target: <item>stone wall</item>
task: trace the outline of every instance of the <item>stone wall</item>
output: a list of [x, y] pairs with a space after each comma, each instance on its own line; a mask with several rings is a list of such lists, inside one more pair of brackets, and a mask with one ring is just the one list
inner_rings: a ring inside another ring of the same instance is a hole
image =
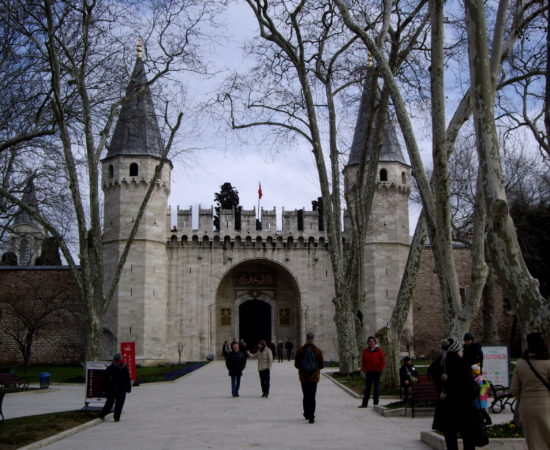
[[39, 330], [34, 339], [30, 364], [72, 364], [84, 361], [86, 344], [83, 301], [81, 301], [78, 288], [71, 272], [65, 267], [0, 267], [0, 365], [22, 364], [23, 359], [16, 343], [9, 333], [21, 329], [18, 321], [13, 314], [11, 304], [15, 304], [28, 317], [44, 310], [44, 302], [50, 303], [63, 301], [63, 307], [47, 318], [45, 326]]
[[[413, 304], [412, 308], [414, 327], [414, 346], [416, 354], [430, 356], [432, 352], [437, 351], [439, 342], [445, 335], [445, 327], [439, 282], [436, 275], [432, 248], [426, 247], [423, 253], [421, 266], [413, 296]], [[471, 275], [471, 257], [469, 248], [458, 247], [453, 250], [460, 289], [465, 293], [470, 285]], [[497, 288], [497, 318], [501, 345], [507, 345], [510, 339], [513, 320], [513, 316], [506, 313], [502, 292]], [[473, 323], [471, 331], [479, 342], [483, 342], [483, 321], [481, 307]]]

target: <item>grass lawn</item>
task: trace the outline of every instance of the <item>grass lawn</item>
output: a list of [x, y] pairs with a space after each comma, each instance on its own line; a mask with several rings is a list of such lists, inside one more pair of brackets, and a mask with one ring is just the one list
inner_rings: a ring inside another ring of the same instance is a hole
[[[360, 395], [364, 395], [365, 385], [365, 379], [364, 375], [358, 373], [349, 375], [343, 375], [339, 373], [333, 373], [328, 376], [332, 376], [336, 380], [356, 393]], [[399, 389], [385, 389], [382, 382], [381, 395], [399, 395]]]
[[[77, 365], [39, 365], [30, 367], [26, 374], [23, 367], [10, 367], [11, 371], [16, 373], [23, 377], [29, 378], [30, 382], [36, 384], [39, 382], [39, 374], [45, 372], [50, 373], [50, 383], [85, 383], [83, 366]], [[206, 364], [206, 360], [199, 362], [190, 362], [179, 364], [170, 364], [154, 367], [137, 367], [137, 378], [139, 383], [166, 381], [176, 379]]]
[[0, 424], [0, 450], [16, 449], [21, 447], [46, 438], [89, 421], [98, 417], [98, 412], [70, 411], [66, 411], [11, 419], [7, 419]]

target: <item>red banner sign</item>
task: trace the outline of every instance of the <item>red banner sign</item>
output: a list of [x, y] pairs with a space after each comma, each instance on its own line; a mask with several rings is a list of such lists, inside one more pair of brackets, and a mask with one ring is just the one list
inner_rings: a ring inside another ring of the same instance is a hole
[[136, 378], [136, 372], [135, 349], [135, 342], [124, 342], [120, 344], [121, 348], [121, 353], [125, 364], [127, 364], [130, 374], [130, 379], [135, 382]]

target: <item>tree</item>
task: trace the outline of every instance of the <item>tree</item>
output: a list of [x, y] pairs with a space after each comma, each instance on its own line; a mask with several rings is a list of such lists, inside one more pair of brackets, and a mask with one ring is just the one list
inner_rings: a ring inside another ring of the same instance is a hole
[[[179, 85], [166, 86], [167, 92], [161, 90], [156, 82], [173, 72], [186, 70], [203, 73], [207, 70], [199, 57], [198, 39], [207, 40], [199, 27], [213, 17], [215, 2], [194, 0], [182, 5], [172, 1], [100, 3], [94, 1], [40, 2], [15, 1], [5, 2], [6, 15], [14, 26], [17, 33], [25, 37], [32, 49], [29, 61], [43, 68], [40, 74], [49, 92], [49, 119], [54, 125], [55, 133], [49, 144], [57, 149], [70, 192], [70, 198], [75, 214], [78, 258], [72, 253], [70, 244], [47, 216], [34, 212], [33, 216], [58, 242], [65, 258], [75, 275], [81, 296], [87, 306], [88, 358], [97, 359], [100, 354], [104, 314], [113, 296], [128, 253], [148, 201], [154, 190], [181, 123], [182, 114], [177, 111], [179, 105], [166, 99], [175, 97], [180, 89]], [[114, 123], [122, 104], [154, 88], [157, 110], [163, 111], [165, 142], [160, 159], [143, 200], [110, 283], [106, 286], [103, 269], [103, 256], [100, 189], [101, 183], [100, 158], [104, 155]], [[137, 28], [142, 33], [146, 57], [150, 70], [150, 79], [146, 84], [123, 91], [129, 79], [128, 49], [134, 47], [129, 41]], [[0, 194], [10, 202], [29, 212], [29, 208], [17, 196], [2, 188]], [[170, 123], [169, 115], [174, 114], [177, 118]]]
[[[360, 314], [363, 299], [362, 272], [363, 233], [367, 228], [370, 205], [372, 201], [383, 124], [387, 119], [386, 109], [387, 93], [378, 88], [377, 75], [364, 64], [366, 56], [355, 35], [348, 32], [339, 19], [332, 1], [247, 0], [256, 18], [261, 39], [254, 40], [247, 49], [257, 62], [247, 75], [237, 74], [229, 78], [218, 100], [226, 107], [230, 125], [235, 131], [264, 126], [273, 134], [275, 142], [303, 140], [313, 154], [321, 191], [325, 230], [327, 235], [335, 289], [334, 305], [341, 373], [347, 373], [360, 370], [359, 356], [363, 331]], [[346, 127], [352, 101], [356, 101], [358, 89], [372, 93], [368, 125], [360, 128], [362, 146], [360, 167], [356, 175], [349, 178], [350, 184], [348, 210], [353, 231], [344, 244], [341, 223], [342, 198], [341, 157], [352, 129]], [[399, 23], [394, 27], [391, 23], [389, 9], [371, 11], [376, 19], [365, 27], [376, 33], [381, 41], [391, 36], [394, 69], [406, 73], [407, 57], [417, 39], [424, 36], [425, 17], [421, 6], [399, 9]], [[383, 23], [377, 32], [374, 25], [379, 22]], [[368, 135], [368, 130], [378, 130], [372, 135]]]
[[488, 214], [488, 242], [497, 273], [509, 296], [519, 318], [520, 325], [524, 336], [529, 332], [538, 331], [550, 336], [550, 301], [544, 299], [538, 288], [538, 283], [530, 274], [520, 249], [515, 227], [511, 217], [503, 180], [493, 106], [494, 100], [491, 77], [486, 30], [485, 5], [475, 0], [467, 0], [465, 4], [468, 28], [470, 75], [473, 90], [476, 100], [473, 104], [473, 112], [476, 135], [477, 150], [480, 163], [480, 168], [482, 191]]
[[1, 315], [4, 321], [3, 333], [15, 342], [23, 359], [25, 371], [27, 371], [32, 358], [33, 345], [37, 337], [45, 337], [50, 332], [54, 332], [56, 327], [59, 327], [65, 316], [70, 315], [81, 319], [83, 311], [76, 311], [73, 296], [74, 286], [65, 279], [54, 276], [40, 282], [27, 280], [23, 283], [15, 281], [4, 287], [0, 300]]
[[[478, 307], [487, 272], [484, 254], [485, 208], [485, 191], [481, 189], [484, 177], [479, 176], [476, 200], [472, 252], [473, 260], [471, 289], [464, 305], [461, 300], [452, 256], [450, 211], [448, 189], [448, 157], [452, 152], [456, 138], [462, 126], [469, 118], [476, 105], [473, 88], [465, 87], [466, 94], [462, 97], [447, 127], [446, 122], [444, 86], [445, 67], [450, 65], [445, 54], [453, 54], [452, 48], [457, 55], [463, 54], [460, 42], [461, 33], [457, 33], [459, 45], [447, 44], [443, 34], [447, 21], [444, 14], [443, 2], [430, 1], [430, 28], [431, 32], [430, 67], [433, 174], [431, 183], [424, 169], [414, 131], [403, 95], [404, 91], [392, 72], [386, 48], [371, 37], [363, 24], [364, 18], [348, 8], [347, 3], [341, 0], [334, 0], [347, 26], [360, 38], [374, 58], [386, 85], [407, 147], [413, 170], [422, 198], [423, 212], [415, 233], [399, 296], [388, 328], [384, 330], [391, 347], [395, 349], [402, 329], [410, 301], [411, 286], [414, 282], [419, 265], [420, 248], [427, 232], [433, 249], [442, 294], [444, 311], [448, 333], [458, 338], [467, 329]], [[491, 78], [485, 80], [485, 94], [493, 96], [497, 86], [496, 79], [501, 66], [526, 26], [537, 14], [537, 5], [529, 4], [524, 8], [520, 2], [512, 8], [504, 1], [499, 4], [494, 16], [493, 51], [490, 59], [485, 55]], [[390, 355], [390, 372], [395, 372], [397, 360]], [[534, 11], [532, 15], [524, 18], [524, 12], [528, 7]]]
[[220, 231], [220, 216], [221, 210], [232, 210], [237, 211], [236, 207], [239, 207], [239, 198], [238, 191], [232, 186], [230, 182], [226, 182], [220, 186], [220, 192], [214, 194], [214, 200], [216, 204], [214, 218], [213, 220], [216, 231]]

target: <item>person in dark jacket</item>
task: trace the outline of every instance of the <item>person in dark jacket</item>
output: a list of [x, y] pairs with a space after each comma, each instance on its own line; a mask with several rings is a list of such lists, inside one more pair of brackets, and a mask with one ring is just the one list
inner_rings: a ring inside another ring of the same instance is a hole
[[[320, 379], [320, 371], [324, 366], [324, 362], [323, 355], [320, 349], [314, 345], [314, 334], [310, 332], [306, 337], [306, 344], [297, 350], [294, 365], [299, 371], [299, 377], [303, 394], [303, 416], [311, 424], [315, 422], [316, 396], [317, 386]], [[314, 365], [310, 370], [305, 368], [310, 365]]]
[[287, 354], [287, 358], [289, 362], [290, 361], [292, 352], [294, 345], [291, 340], [292, 339], [288, 339], [285, 343], [285, 349]]
[[413, 360], [408, 356], [403, 359], [403, 364], [399, 371], [400, 379], [400, 384], [403, 390], [403, 400], [405, 403], [408, 399], [409, 390], [413, 383], [418, 380], [418, 376], [417, 369], [414, 367]]
[[277, 352], [278, 362], [283, 362], [284, 354], [284, 345], [282, 341], [280, 341], [277, 345]]
[[236, 342], [232, 342], [231, 346], [232, 350], [228, 355], [226, 361], [226, 366], [228, 370], [229, 375], [231, 378], [231, 388], [233, 397], [239, 397], [240, 380], [241, 380], [242, 373], [246, 365], [246, 357], [243, 352], [239, 350], [239, 344]]
[[464, 450], [471, 450], [475, 449], [474, 440], [474, 422], [476, 414], [474, 404], [479, 392], [479, 387], [472, 378], [471, 369], [459, 355], [460, 345], [457, 339], [448, 338], [441, 341], [442, 354], [429, 366], [429, 373], [440, 394], [436, 407], [432, 428], [443, 433], [448, 450], [458, 450], [457, 433], [460, 433], [463, 440]]
[[110, 413], [114, 405], [114, 421], [119, 422], [122, 410], [125, 400], [126, 394], [131, 392], [131, 383], [129, 370], [126, 364], [124, 364], [121, 353], [115, 353], [113, 357], [113, 361], [111, 365], [107, 367], [103, 376], [103, 386], [107, 394], [107, 399], [103, 408], [100, 414], [100, 418], [104, 419], [106, 415]]
[[463, 349], [463, 355], [462, 357], [466, 364], [470, 367], [475, 364], [480, 366], [481, 371], [483, 371], [483, 353], [481, 344], [475, 341], [475, 336], [471, 333], [465, 333], [463, 341], [464, 342]]

